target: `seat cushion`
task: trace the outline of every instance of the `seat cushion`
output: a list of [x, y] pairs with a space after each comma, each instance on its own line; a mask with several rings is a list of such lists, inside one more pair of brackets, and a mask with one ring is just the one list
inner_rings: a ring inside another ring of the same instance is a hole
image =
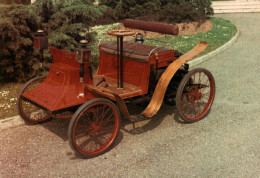
[[[136, 61], [141, 62], [147, 63], [149, 61], [149, 57], [153, 54], [158, 53], [158, 54], [161, 53], [166, 52], [171, 50], [161, 47], [151, 46], [138, 43], [130, 42], [123, 42], [123, 54], [124, 58], [125, 58]], [[112, 55], [117, 55], [117, 43], [115, 42], [111, 42], [113, 43], [104, 43], [100, 45], [100, 47], [101, 51]], [[154, 49], [156, 50], [153, 50]]]

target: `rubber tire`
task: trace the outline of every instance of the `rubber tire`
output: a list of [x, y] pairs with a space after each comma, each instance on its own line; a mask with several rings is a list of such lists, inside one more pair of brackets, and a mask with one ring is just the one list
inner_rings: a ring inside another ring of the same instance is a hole
[[[179, 86], [178, 87], [176, 97], [176, 105], [177, 111], [179, 115], [185, 122], [190, 123], [196, 122], [206, 117], [209, 113], [211, 109], [211, 107], [214, 101], [215, 93], [215, 81], [213, 75], [207, 70], [203, 68], [195, 68], [186, 74], [181, 81]], [[209, 108], [205, 114], [201, 117], [199, 119], [193, 120], [186, 118], [184, 114], [182, 113], [180, 104], [179, 103], [181, 102], [181, 98], [183, 89], [185, 86], [186, 82], [190, 77], [192, 75], [198, 71], [203, 71], [209, 75], [212, 79], [213, 84], [214, 86], [213, 91], [214, 89], [213, 98], [213, 99], [209, 107]]]
[[[110, 150], [115, 142], [116, 138], [117, 139], [120, 128], [121, 119], [121, 115], [119, 110], [117, 106], [111, 101], [107, 99], [101, 98], [96, 98], [98, 99], [91, 100], [80, 106], [74, 114], [70, 122], [68, 129], [68, 137], [69, 143], [74, 152], [79, 154], [80, 155], [84, 158], [91, 158], [96, 157]], [[116, 111], [118, 115], [118, 126], [117, 131], [115, 136], [108, 147], [103, 150], [103, 151], [93, 155], [94, 154], [86, 154], [80, 151], [74, 143], [73, 134], [73, 129], [76, 122], [78, 118], [85, 109], [85, 108], [89, 107], [89, 106], [100, 102], [104, 102], [109, 104], [116, 109]]]
[[39, 80], [39, 81], [42, 80], [43, 80], [47, 77], [45, 76], [39, 76], [37, 77], [36, 77], [32, 79], [25, 83], [25, 84], [21, 90], [20, 90], [17, 100], [17, 107], [18, 113], [25, 122], [31, 124], [37, 124], [42, 123], [44, 122], [52, 119], [52, 117], [50, 117], [47, 119], [39, 121], [33, 121], [27, 118], [28, 117], [24, 115], [21, 109], [20, 104], [21, 96], [25, 91], [28, 87], [30, 87], [31, 84]]

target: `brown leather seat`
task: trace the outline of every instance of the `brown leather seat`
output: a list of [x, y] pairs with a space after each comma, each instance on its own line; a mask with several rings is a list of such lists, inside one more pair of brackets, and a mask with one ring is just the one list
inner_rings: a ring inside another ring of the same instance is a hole
[[[151, 55], [157, 53], [161, 53], [166, 52], [171, 50], [161, 47], [158, 48], [155, 46], [151, 46], [138, 43], [130, 42], [123, 42], [123, 54], [124, 58], [126, 58], [130, 60], [147, 63], [149, 60], [149, 56], [151, 52]], [[100, 47], [101, 51], [112, 55], [117, 55], [117, 43], [115, 42], [111, 42], [113, 43], [104, 43], [100, 45]], [[153, 51], [154, 48], [155, 50]], [[156, 47], [157, 49], [155, 49]]]

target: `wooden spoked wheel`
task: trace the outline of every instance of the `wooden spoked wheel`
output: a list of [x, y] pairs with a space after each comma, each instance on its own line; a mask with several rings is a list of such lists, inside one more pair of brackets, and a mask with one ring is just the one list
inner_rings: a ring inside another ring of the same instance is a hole
[[191, 71], [184, 76], [177, 90], [176, 101], [176, 105], [178, 112], [179, 115], [184, 121], [189, 122], [194, 122], [203, 119], [209, 112], [213, 102], [215, 94], [215, 83], [214, 79], [212, 75], [208, 70], [202, 68], [198, 68]]
[[28, 123], [34, 124], [43, 122], [44, 121], [51, 119], [52, 115], [52, 113], [48, 110], [30, 101], [24, 97], [23, 98], [22, 94], [31, 90], [39, 85], [44, 81], [46, 77], [44, 76], [40, 76], [35, 78], [34, 78], [27, 82], [21, 90], [18, 96], [18, 100], [17, 105], [19, 115]]
[[120, 113], [117, 107], [114, 103], [109, 100], [101, 98], [100, 98], [89, 101], [81, 106], [75, 113], [70, 122], [68, 132], [69, 138], [69, 142], [72, 148], [76, 152], [80, 154], [85, 158], [89, 158], [97, 156], [109, 150], [116, 139], [119, 131], [120, 125]]

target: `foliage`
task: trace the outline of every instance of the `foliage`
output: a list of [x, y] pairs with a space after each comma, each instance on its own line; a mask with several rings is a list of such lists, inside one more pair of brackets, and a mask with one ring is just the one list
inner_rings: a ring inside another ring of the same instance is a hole
[[14, 4], [14, 3], [18, 4], [22, 4], [27, 5], [31, 3], [31, 0], [1, 0], [1, 3], [6, 4]]
[[116, 7], [119, 1], [120, 0], [101, 0], [98, 2], [102, 5], [105, 5], [109, 7], [114, 8]]
[[28, 77], [30, 77], [34, 74], [33, 69], [33, 64], [36, 59], [34, 57], [34, 53], [32, 47], [33, 42], [32, 41], [32, 32], [37, 30], [39, 18], [35, 17], [32, 11], [28, 8], [22, 5], [13, 5], [1, 13], [0, 20], [0, 73], [0, 81], [5, 82], [14, 81], [18, 80], [19, 81], [23, 80]]
[[103, 16], [98, 17], [95, 22], [96, 22], [95, 24], [103, 25], [112, 24], [117, 22], [116, 18], [114, 16], [114, 10], [112, 8], [108, 7], [107, 7], [103, 14], [101, 15]]
[[88, 33], [89, 29], [95, 22], [98, 17], [102, 16], [105, 11], [106, 13], [107, 7], [105, 6], [94, 7], [92, 0], [62, 0], [58, 1], [50, 0], [39, 0], [32, 5], [36, 14], [38, 12], [38, 16], [42, 17], [41, 22], [43, 29], [48, 32], [50, 45], [51, 45], [57, 48], [69, 51], [73, 51], [77, 44], [81, 39], [85, 39], [91, 42], [94, 40], [94, 33]]
[[[161, 20], [171, 22], [194, 21], [195, 21], [207, 18], [214, 13], [211, 7], [211, 0], [150, 0], [152, 1], [144, 0], [101, 0], [101, 4], [106, 5], [114, 9], [114, 16], [117, 20], [128, 18], [134, 18], [142, 16], [147, 16], [154, 20]], [[156, 15], [159, 14], [159, 17]]]
[[160, 13], [160, 20], [165, 20], [168, 22], [175, 22], [192, 21], [196, 21], [208, 18], [211, 15], [213, 15], [213, 10], [211, 7], [211, 0], [166, 0], [161, 4], [164, 4]]
[[159, 0], [123, 0], [125, 1], [120, 1], [115, 8], [114, 13], [114, 17], [117, 19], [134, 18], [139, 16], [143, 16], [148, 14], [152, 14], [158, 12], [159, 8], [160, 8], [161, 4]]
[[[39, 0], [29, 6], [13, 5], [2, 10], [1, 9], [0, 24], [0, 82], [20, 81], [24, 81], [35, 76], [40, 69], [39, 66], [39, 52], [34, 52], [33, 45], [33, 33], [41, 28], [48, 32], [49, 40], [49, 44], [57, 48], [69, 51], [73, 51], [81, 39], [85, 39], [90, 42], [94, 41], [95, 32], [89, 32], [89, 28], [94, 24], [96, 19], [102, 15], [107, 10], [106, 6], [95, 7], [92, 0], [62, 0], [58, 1], [54, 0]], [[44, 54], [45, 56], [50, 56], [50, 51], [45, 50]]]

